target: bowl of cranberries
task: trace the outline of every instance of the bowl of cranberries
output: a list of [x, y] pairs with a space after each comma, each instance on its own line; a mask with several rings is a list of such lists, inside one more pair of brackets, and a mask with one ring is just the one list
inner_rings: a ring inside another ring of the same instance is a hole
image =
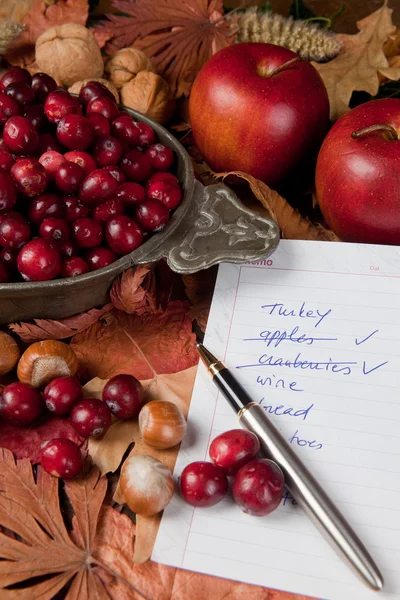
[[[128, 268], [166, 258], [173, 269], [179, 272], [192, 272], [232, 258], [232, 262], [245, 262], [267, 256], [275, 247], [280, 236], [273, 222], [258, 216], [241, 206], [234, 194], [221, 184], [205, 188], [195, 179], [191, 160], [182, 146], [166, 129], [137, 112], [118, 106], [109, 90], [97, 82], [88, 82], [76, 97], [58, 86], [51, 77], [43, 73], [32, 75], [22, 68], [13, 68], [0, 78], [0, 301], [1, 307], [0, 324], [40, 317], [61, 318], [82, 312], [106, 302], [110, 286], [115, 277]], [[248, 218], [250, 235], [243, 237], [243, 221]], [[254, 236], [256, 229], [269, 229], [269, 235]], [[240, 247], [247, 240], [248, 246]]]

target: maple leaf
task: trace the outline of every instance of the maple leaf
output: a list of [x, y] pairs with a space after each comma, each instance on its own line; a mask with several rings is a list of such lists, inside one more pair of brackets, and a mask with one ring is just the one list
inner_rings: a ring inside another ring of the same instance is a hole
[[112, 304], [108, 304], [100, 309], [93, 309], [75, 316], [60, 320], [35, 319], [34, 324], [22, 322], [10, 324], [9, 328], [15, 333], [24, 341], [29, 343], [35, 341], [40, 341], [46, 339], [65, 339], [71, 337], [84, 330], [98, 321], [101, 317], [109, 312], [112, 308]]
[[7, 60], [13, 65], [24, 66], [28, 65], [34, 61], [34, 48], [37, 38], [45, 31], [49, 28], [67, 23], [73, 23], [85, 25], [89, 12], [89, 5], [88, 0], [57, 0], [51, 4], [43, 0], [33, 0], [30, 8], [22, 20], [22, 23], [26, 25], [26, 31], [20, 36], [10, 52], [6, 56]]
[[352, 93], [356, 91], [364, 91], [374, 96], [378, 93], [379, 85], [379, 74], [387, 80], [400, 80], [400, 66], [396, 63], [391, 67], [384, 52], [384, 45], [396, 31], [391, 18], [393, 11], [387, 7], [387, 0], [379, 10], [356, 23], [360, 33], [354, 35], [338, 34], [338, 38], [343, 42], [342, 50], [336, 58], [326, 64], [312, 63], [322, 77], [328, 92], [330, 103], [330, 118], [335, 120], [350, 110], [349, 105]]
[[111, 290], [110, 295], [114, 307], [124, 312], [131, 314], [133, 313], [142, 314], [146, 312], [155, 312], [157, 308], [155, 296], [155, 281], [153, 271], [145, 267], [135, 267], [124, 272], [114, 283]]
[[227, 178], [238, 178], [247, 182], [253, 194], [276, 222], [280, 228], [282, 237], [288, 239], [294, 239], [328, 241], [340, 241], [338, 237], [331, 231], [326, 229], [321, 225], [313, 225], [309, 219], [304, 217], [295, 209], [277, 192], [268, 187], [266, 184], [245, 173], [234, 171], [235, 172], [213, 174], [215, 177], [224, 180]]
[[113, 39], [106, 46], [107, 52], [111, 54], [120, 48], [133, 45], [142, 50], [151, 58], [158, 72], [168, 81], [175, 96], [189, 95], [192, 84], [197, 73], [206, 61], [216, 52], [233, 42], [235, 31], [233, 24], [224, 21], [222, 0], [137, 0], [133, 3], [129, 0], [115, 0], [112, 5], [127, 16], [108, 14], [108, 22], [104, 22], [100, 27], [113, 33]]

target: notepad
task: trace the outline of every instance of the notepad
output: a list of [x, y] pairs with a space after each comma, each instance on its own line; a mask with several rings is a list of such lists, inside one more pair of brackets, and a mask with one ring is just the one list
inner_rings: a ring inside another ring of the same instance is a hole
[[[327, 242], [283, 241], [269, 259], [243, 266], [224, 264], [220, 266], [204, 344], [231, 369], [255, 401], [259, 403], [329, 494], [366, 546], [384, 576], [384, 592], [371, 592], [338, 557], [287, 492], [278, 510], [265, 517], [251, 517], [242, 512], [229, 495], [213, 508], [191, 508], [176, 494], [164, 513], [152, 557], [156, 561], [190, 570], [330, 600], [400, 599], [400, 248]], [[188, 417], [188, 434], [181, 446], [175, 470], [176, 478], [189, 462], [208, 459], [209, 443], [219, 433], [239, 426], [235, 415], [200, 363]]]

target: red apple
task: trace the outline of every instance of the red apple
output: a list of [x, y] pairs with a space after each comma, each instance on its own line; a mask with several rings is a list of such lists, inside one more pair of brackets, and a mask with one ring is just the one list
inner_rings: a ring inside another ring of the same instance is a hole
[[300, 59], [290, 50], [269, 44], [255, 43], [244, 43], [233, 45], [218, 52], [206, 63], [197, 76], [192, 89], [189, 104], [190, 121], [195, 142], [206, 162], [216, 171], [243, 171], [271, 185], [279, 183], [312, 155], [316, 155], [329, 125], [329, 101], [325, 87], [318, 73], [310, 63]]
[[400, 245], [400, 99], [383, 99], [368, 102], [357, 107], [339, 119], [331, 129], [322, 146], [318, 157], [316, 173], [316, 188], [319, 205], [327, 223], [343, 241], [369, 243]]

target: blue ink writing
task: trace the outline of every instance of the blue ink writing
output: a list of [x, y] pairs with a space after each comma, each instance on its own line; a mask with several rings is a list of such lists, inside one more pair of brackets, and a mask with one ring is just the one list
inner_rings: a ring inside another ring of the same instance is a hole
[[295, 326], [289, 334], [286, 330], [282, 331], [278, 330], [272, 331], [266, 330], [261, 332], [258, 338], [246, 338], [242, 341], [264, 341], [268, 347], [274, 344], [274, 347], [278, 347], [283, 341], [287, 341], [300, 344], [311, 345], [316, 341], [337, 341], [338, 338], [334, 337], [313, 337], [304, 333], [297, 335], [299, 331], [299, 326]]
[[388, 361], [386, 361], [367, 370], [365, 361], [363, 361], [363, 368], [362, 366], [363, 374], [366, 375], [367, 375], [380, 368], [388, 363]]
[[335, 373], [342, 373], [342, 375], [347, 375], [351, 374], [352, 370], [350, 365], [356, 365], [358, 361], [335, 361], [329, 358], [329, 361], [316, 362], [304, 360], [301, 360], [301, 353], [298, 353], [294, 360], [287, 359], [280, 357], [274, 357], [274, 355], [270, 355], [264, 354], [259, 357], [258, 362], [254, 364], [240, 365], [236, 367], [238, 369], [265, 366], [296, 368], [323, 371]]
[[311, 449], [318, 450], [319, 450], [324, 446], [320, 443], [319, 443], [315, 440], [310, 440], [302, 439], [298, 436], [299, 430], [296, 430], [296, 431], [290, 439], [289, 437], [289, 443], [291, 444], [295, 444], [302, 447], [307, 447]]
[[355, 339], [355, 343], [356, 345], [360, 345], [369, 340], [374, 334], [379, 332], [379, 330], [374, 330], [374, 331], [364, 338], [360, 340], [359, 341], [356, 337]]
[[284, 303], [280, 303], [268, 304], [262, 306], [261, 308], [266, 310], [269, 309], [268, 314], [273, 315], [273, 314], [286, 317], [294, 317], [307, 318], [318, 319], [314, 326], [315, 328], [319, 326], [322, 322], [332, 311], [332, 309], [329, 309], [325, 312], [320, 311], [319, 309], [315, 310], [305, 310], [306, 302], [303, 302], [299, 310], [291, 309], [285, 307]]
[[275, 374], [271, 374], [273, 375], [265, 377], [257, 376], [257, 383], [263, 386], [273, 387], [277, 389], [281, 388], [282, 389], [288, 389], [295, 392], [301, 392], [305, 390], [295, 387], [299, 384], [295, 381], [286, 382], [286, 380], [281, 378], [277, 379]]
[[287, 415], [295, 417], [300, 417], [304, 420], [306, 420], [309, 413], [312, 408], [313, 408], [314, 404], [312, 404], [305, 409], [296, 409], [292, 407], [286, 407], [283, 405], [275, 405], [277, 406], [263, 404], [265, 399], [263, 397], [259, 402], [263, 409], [270, 414], [274, 415], [279, 416]]
[[297, 503], [296, 501], [290, 493], [289, 491], [286, 491], [282, 498], [282, 505], [285, 506], [287, 502], [294, 506], [298, 504]]

